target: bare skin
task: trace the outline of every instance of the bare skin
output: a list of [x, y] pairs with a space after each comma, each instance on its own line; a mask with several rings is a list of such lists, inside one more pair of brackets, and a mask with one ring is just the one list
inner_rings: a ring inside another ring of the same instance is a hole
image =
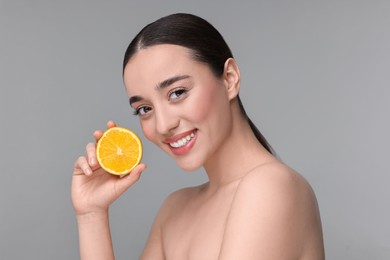
[[197, 187], [187, 188], [178, 191], [170, 195], [161, 208], [153, 226], [149, 239], [141, 259], [221, 259], [225, 260], [242, 259], [324, 259], [324, 251], [320, 216], [315, 196], [310, 186], [303, 177], [279, 161], [271, 155], [256, 141], [249, 128], [246, 131], [248, 140], [239, 137], [230, 139], [236, 148], [235, 159], [230, 164], [227, 159], [225, 173], [230, 178], [213, 179], [211, 165], [205, 167], [211, 181]]
[[[159, 45], [139, 51], [129, 62], [124, 73], [125, 84], [129, 97], [137, 97], [131, 107], [141, 111], [140, 121], [145, 136], [167, 153], [185, 170], [192, 170], [203, 166], [210, 180], [202, 185], [177, 191], [171, 194], [163, 204], [152, 226], [150, 234], [140, 259], [152, 260], [215, 259], [223, 260], [252, 259], [303, 259], [323, 260], [324, 254], [321, 225], [316, 198], [310, 186], [303, 177], [271, 155], [257, 140], [240, 110], [236, 99], [240, 85], [240, 74], [234, 59], [226, 60], [224, 73], [221, 79], [217, 79], [206, 65], [192, 60], [186, 48], [170, 45]], [[76, 161], [72, 185], [72, 196], [79, 227], [81, 259], [114, 259], [109, 228], [108, 209], [110, 204], [138, 180], [146, 165], [141, 164], [126, 177], [121, 179], [105, 174], [96, 163], [95, 144], [89, 143], [85, 154]], [[191, 132], [193, 137], [182, 149], [172, 148], [172, 143]], [[171, 78], [171, 85], [160, 88], [159, 83]], [[97, 141], [103, 132], [98, 131], [94, 135]], [[110, 121], [106, 127], [111, 127], [115, 124]]]
[[[183, 189], [171, 195], [164, 204], [157, 219], [157, 232], [155, 228], [150, 239], [151, 247], [146, 249], [141, 259], [324, 259], [320, 223], [317, 206], [310, 188], [302, 178], [290, 170], [279, 172], [284, 166], [276, 163], [260, 166], [252, 171], [245, 177], [222, 186], [212, 193], [208, 183], [198, 187]], [[279, 182], [284, 182], [283, 186], [290, 191], [275, 191], [267, 187], [268, 191], [258, 189], [267, 184], [281, 186]], [[294, 203], [298, 204], [292, 208], [286, 209], [281, 207], [276, 209], [274, 204], [282, 202], [286, 204]], [[161, 238], [153, 241], [153, 235]], [[298, 183], [300, 190], [295, 190]], [[266, 176], [273, 174], [280, 176]], [[160, 258], [162, 250], [164, 256]]]

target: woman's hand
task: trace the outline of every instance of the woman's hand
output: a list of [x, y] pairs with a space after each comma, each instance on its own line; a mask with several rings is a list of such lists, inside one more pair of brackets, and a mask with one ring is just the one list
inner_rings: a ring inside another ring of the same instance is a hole
[[[96, 143], [87, 143], [85, 156], [80, 156], [76, 161], [74, 167], [72, 181], [72, 199], [75, 212], [77, 217], [93, 214], [106, 213], [110, 205], [122, 194], [139, 179], [142, 172], [146, 167], [146, 164], [140, 164], [133, 169], [129, 174], [121, 178], [117, 176], [108, 173], [101, 168], [96, 157]], [[104, 133], [99, 130], [94, 132], [93, 136], [98, 141]], [[115, 127], [115, 123], [110, 120], [107, 124], [107, 128]]]

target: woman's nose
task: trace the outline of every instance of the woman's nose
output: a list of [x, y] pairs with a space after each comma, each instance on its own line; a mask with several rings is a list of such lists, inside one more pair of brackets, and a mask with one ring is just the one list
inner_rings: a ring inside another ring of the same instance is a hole
[[163, 135], [167, 135], [179, 125], [179, 120], [177, 116], [173, 113], [168, 110], [164, 110], [160, 109], [160, 111], [156, 111], [155, 113], [156, 117], [156, 129], [159, 134]]

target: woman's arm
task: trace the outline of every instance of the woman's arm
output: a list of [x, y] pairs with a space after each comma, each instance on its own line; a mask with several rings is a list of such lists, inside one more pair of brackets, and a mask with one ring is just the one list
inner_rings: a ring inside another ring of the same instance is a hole
[[[112, 245], [109, 224], [108, 210], [110, 205], [122, 194], [139, 179], [142, 172], [146, 167], [145, 163], [135, 167], [131, 173], [122, 178], [107, 173], [99, 166], [96, 156], [96, 143], [89, 143], [86, 148], [86, 155], [78, 158], [75, 162], [72, 179], [72, 190], [71, 192], [73, 205], [77, 219], [79, 235], [80, 254], [81, 260], [114, 259], [114, 255]], [[96, 131], [93, 136], [98, 140], [102, 135], [102, 131]], [[115, 126], [114, 122], [109, 122], [106, 126], [111, 127]]]
[[112, 244], [110, 231], [109, 222], [108, 212], [101, 212], [103, 213], [90, 214], [83, 216], [77, 217], [79, 235], [80, 257], [81, 260], [89, 259], [100, 260], [98, 259], [106, 260], [115, 259]]

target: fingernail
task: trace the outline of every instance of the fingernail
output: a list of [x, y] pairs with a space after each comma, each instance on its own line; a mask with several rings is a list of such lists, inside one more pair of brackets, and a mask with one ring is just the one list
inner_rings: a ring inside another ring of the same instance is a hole
[[86, 175], [91, 175], [92, 173], [91, 169], [89, 168], [85, 170]]

